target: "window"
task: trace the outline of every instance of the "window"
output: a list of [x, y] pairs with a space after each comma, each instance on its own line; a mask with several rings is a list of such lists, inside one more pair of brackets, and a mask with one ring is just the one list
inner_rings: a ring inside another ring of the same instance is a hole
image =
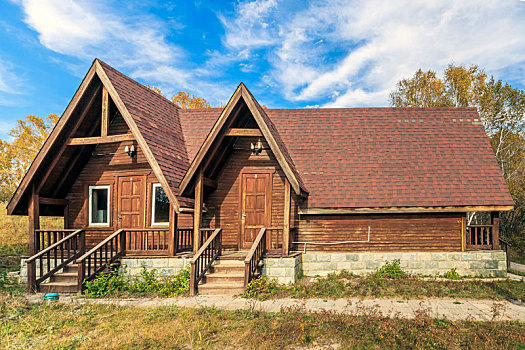
[[108, 184], [103, 186], [89, 186], [89, 226], [109, 226], [110, 187]]
[[165, 226], [169, 225], [169, 210], [170, 204], [169, 200], [160, 184], [153, 184], [153, 190], [152, 197], [153, 195], [152, 204], [152, 216], [151, 225], [161, 225]]

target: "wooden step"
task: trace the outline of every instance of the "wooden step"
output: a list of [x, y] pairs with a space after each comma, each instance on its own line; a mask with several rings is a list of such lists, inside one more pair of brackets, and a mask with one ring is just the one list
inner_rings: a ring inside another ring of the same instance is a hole
[[68, 265], [64, 267], [63, 272], [66, 273], [78, 273], [78, 264], [68, 264]]
[[226, 282], [224, 283], [233, 282], [238, 282], [243, 284], [244, 282], [244, 273], [234, 272], [227, 273], [223, 272], [221, 273], [217, 272], [213, 272], [215, 273], [206, 274], [205, 278], [205, 282], [206, 284], [211, 283], [217, 283]]
[[244, 293], [244, 288], [243, 283], [233, 283], [206, 283], [199, 286], [199, 295], [239, 295]]
[[67, 272], [65, 273], [56, 273], [55, 275], [51, 276], [50, 281], [53, 282], [67, 282], [76, 283], [78, 277], [78, 273], [76, 272]]
[[46, 282], [48, 283], [44, 283], [40, 284], [40, 292], [45, 293], [77, 293], [78, 289], [77, 283], [65, 282]]

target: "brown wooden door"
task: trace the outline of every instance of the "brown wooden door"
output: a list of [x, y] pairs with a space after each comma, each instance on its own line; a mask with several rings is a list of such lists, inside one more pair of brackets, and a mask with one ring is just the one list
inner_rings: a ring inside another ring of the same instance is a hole
[[144, 228], [145, 200], [145, 180], [144, 176], [127, 176], [118, 178], [117, 205], [117, 228], [135, 228], [137, 229]]
[[258, 233], [262, 227], [269, 227], [271, 220], [271, 173], [242, 173], [241, 196], [241, 222], [240, 249], [250, 249]]

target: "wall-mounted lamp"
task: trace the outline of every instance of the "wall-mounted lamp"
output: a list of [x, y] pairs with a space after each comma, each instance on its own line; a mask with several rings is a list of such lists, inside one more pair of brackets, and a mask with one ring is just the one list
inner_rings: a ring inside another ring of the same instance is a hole
[[125, 146], [124, 152], [128, 154], [128, 156], [133, 157], [135, 155], [136, 151], [134, 145], [129, 146], [131, 147]]
[[261, 153], [263, 149], [263, 147], [262, 143], [259, 138], [256, 144], [252, 143], [251, 144], [251, 150], [253, 154], [257, 155]]

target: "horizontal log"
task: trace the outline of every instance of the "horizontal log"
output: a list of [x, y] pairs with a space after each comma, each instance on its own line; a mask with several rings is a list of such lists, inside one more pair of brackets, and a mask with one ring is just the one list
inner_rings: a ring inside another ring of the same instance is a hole
[[70, 138], [67, 144], [71, 146], [80, 145], [90, 145], [97, 144], [112, 143], [126, 141], [131, 141], [136, 139], [132, 134], [120, 134], [118, 135], [100, 136], [94, 137]]
[[230, 128], [225, 132], [225, 136], [236, 136], [257, 137], [261, 137], [262, 135], [261, 131], [258, 129], [235, 128]]
[[53, 198], [39, 197], [39, 204], [44, 205], [50, 205], [63, 206], [68, 205], [68, 200], [66, 199], [57, 198]]

